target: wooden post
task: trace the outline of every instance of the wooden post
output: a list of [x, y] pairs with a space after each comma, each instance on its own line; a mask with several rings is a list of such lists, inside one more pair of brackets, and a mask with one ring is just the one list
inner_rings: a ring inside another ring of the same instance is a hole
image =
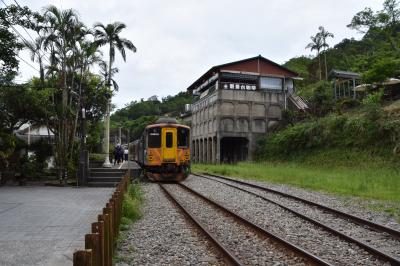
[[110, 247], [109, 242], [110, 244], [110, 239], [109, 220], [109, 215], [107, 214], [101, 214], [103, 215], [99, 215], [99, 220], [102, 219], [101, 221], [103, 221], [104, 225], [104, 265], [108, 266], [110, 261], [111, 256]]
[[113, 226], [112, 222], [113, 216], [112, 211], [110, 207], [110, 203], [106, 203], [106, 208], [103, 208], [103, 212], [108, 218], [108, 223], [106, 224], [108, 233], [108, 250], [109, 260], [108, 260], [110, 264], [108, 265], [111, 265], [111, 263], [113, 255], [113, 245], [114, 241], [113, 234]]
[[92, 254], [92, 250], [88, 249], [90, 250], [79, 250], [73, 253], [73, 266], [94, 266], [96, 265], [92, 265], [92, 260], [91, 258]]
[[99, 221], [99, 222], [92, 223], [92, 233], [97, 233], [99, 236], [99, 253], [98, 265], [101, 266], [105, 266], [104, 261], [104, 223], [103, 221]]
[[91, 261], [92, 265], [96, 265], [95, 266], [99, 265], [99, 261], [100, 261], [99, 257], [100, 255], [99, 250], [100, 252], [99, 241], [99, 234], [97, 233], [94, 233], [90, 234], [86, 234], [85, 237], [85, 249], [90, 249], [92, 250]]

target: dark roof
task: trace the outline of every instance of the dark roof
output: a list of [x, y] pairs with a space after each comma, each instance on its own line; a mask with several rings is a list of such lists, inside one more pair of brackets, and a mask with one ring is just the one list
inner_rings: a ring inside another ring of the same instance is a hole
[[260, 55], [257, 56], [240, 60], [218, 65], [212, 67], [205, 73], [201, 76], [186, 89], [189, 90], [193, 90], [193, 88], [197, 83], [202, 82], [203, 79], [210, 74], [215, 71], [227, 66], [235, 65], [236, 64], [253, 60], [258, 59], [260, 59], [266, 62], [279, 67], [280, 68], [291, 73], [295, 76], [299, 76], [299, 74], [298, 73], [288, 69]]
[[174, 124], [178, 124], [177, 120], [175, 118], [169, 117], [161, 117], [157, 119], [155, 123], [155, 124], [166, 123]]
[[351, 79], [355, 78], [356, 79], [360, 79], [361, 77], [361, 75], [360, 74], [355, 72], [345, 71], [340, 70], [332, 69], [329, 74], [329, 78], [347, 78]]

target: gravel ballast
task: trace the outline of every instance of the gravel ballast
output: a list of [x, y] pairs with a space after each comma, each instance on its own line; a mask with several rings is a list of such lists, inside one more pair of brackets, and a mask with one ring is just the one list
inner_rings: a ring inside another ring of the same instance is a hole
[[142, 190], [145, 198], [142, 209], [143, 215], [141, 219], [130, 226], [129, 230], [123, 233], [122, 242], [117, 252], [117, 261], [116, 265], [216, 265], [225, 265], [221, 255], [193, 224], [187, 221], [183, 214], [173, 205], [161, 190], [157, 184], [152, 183], [142, 184]]
[[246, 265], [271, 265], [276, 263], [276, 265], [304, 265], [307, 263], [305, 259], [297, 256], [291, 251], [286, 249], [267, 238], [256, 234], [253, 230], [239, 222], [208, 203], [176, 185], [168, 185], [167, 188], [178, 200], [183, 205], [197, 218], [202, 222], [213, 235], [241, 261]]
[[319, 208], [291, 199], [272, 193], [255, 188], [249, 187], [228, 181], [224, 180], [223, 182], [229, 183], [234, 185], [256, 193], [281, 204], [327, 225], [345, 234], [362, 241], [394, 257], [400, 258], [400, 241], [394, 238], [387, 233], [375, 231], [368, 227], [360, 225], [342, 218], [327, 211], [322, 210]]
[[[190, 176], [184, 183], [190, 187], [210, 198], [220, 203], [229, 209], [234, 211], [263, 227], [300, 246], [318, 256], [333, 264], [340, 265], [381, 265], [385, 263], [358, 246], [347, 242], [340, 238], [332, 235], [321, 228], [303, 220], [291, 213], [274, 204], [268, 202], [249, 194], [216, 182], [195, 176]], [[304, 214], [308, 211], [307, 210], [296, 209]], [[317, 192], [314, 197], [318, 196]]]

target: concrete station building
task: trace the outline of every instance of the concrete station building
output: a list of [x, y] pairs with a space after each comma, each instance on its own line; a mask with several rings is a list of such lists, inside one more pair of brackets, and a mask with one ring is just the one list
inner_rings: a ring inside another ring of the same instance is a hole
[[196, 162], [212, 163], [241, 161], [251, 159], [256, 147], [256, 140], [258, 136], [266, 134], [270, 128], [280, 120], [282, 111], [290, 104], [300, 109], [307, 108], [306, 103], [299, 97], [294, 94], [294, 79], [298, 78], [298, 74], [261, 56], [246, 59], [212, 67], [186, 89], [195, 95], [194, 103], [189, 108], [191, 112], [191, 136], [192, 160]]

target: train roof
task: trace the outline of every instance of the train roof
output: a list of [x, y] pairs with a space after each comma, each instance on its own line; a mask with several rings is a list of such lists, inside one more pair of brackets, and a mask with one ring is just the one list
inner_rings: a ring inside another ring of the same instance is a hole
[[175, 118], [169, 117], [159, 117], [155, 122], [155, 124], [167, 123], [172, 124], [178, 124], [178, 122]]
[[154, 124], [149, 125], [145, 128], [147, 129], [157, 127], [182, 127], [188, 129], [190, 129], [190, 127], [182, 124], [174, 123], [156, 123]]

